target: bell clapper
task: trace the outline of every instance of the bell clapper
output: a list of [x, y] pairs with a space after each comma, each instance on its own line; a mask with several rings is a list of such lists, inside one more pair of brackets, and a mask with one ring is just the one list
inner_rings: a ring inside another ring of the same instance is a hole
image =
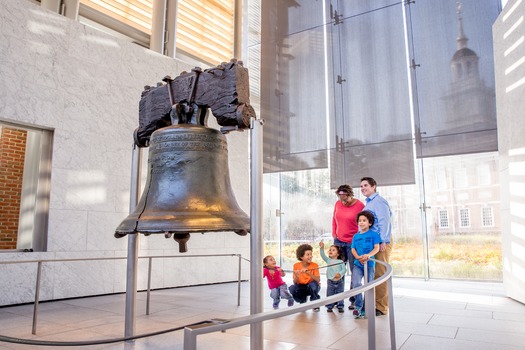
[[185, 233], [181, 234], [178, 233], [173, 236], [173, 237], [175, 241], [179, 243], [179, 251], [180, 253], [184, 253], [187, 252], [187, 242], [190, 238], [190, 234], [189, 233]]

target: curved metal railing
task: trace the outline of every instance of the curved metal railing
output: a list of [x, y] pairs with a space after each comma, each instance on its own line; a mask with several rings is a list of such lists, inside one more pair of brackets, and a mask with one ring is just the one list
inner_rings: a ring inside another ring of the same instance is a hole
[[[368, 350], [376, 349], [375, 324], [375, 286], [387, 282], [389, 304], [390, 342], [392, 350], [396, 350], [394, 311], [392, 280], [392, 266], [376, 259], [376, 263], [386, 266], [386, 273], [377, 279], [360, 287], [332, 296], [281, 310], [254, 314], [229, 320], [208, 320], [184, 326], [184, 350], [197, 350], [197, 336], [210, 333], [223, 331], [242, 326], [266, 321], [301, 312], [341, 300], [365, 292], [365, 300], [374, 300], [365, 304], [365, 313], [368, 320]], [[0, 335], [0, 341], [4, 341], [21, 344], [36, 345], [73, 346], [103, 344], [131, 340], [181, 330], [182, 326], [162, 331], [129, 337], [88, 341], [70, 342], [39, 341], [35, 340], [13, 338]], [[35, 294], [35, 304], [33, 316], [33, 334], [36, 334], [36, 327], [37, 323], [40, 281], [41, 277], [42, 263], [47, 262], [81, 261], [100, 260], [114, 260], [127, 259], [124, 257], [118, 258], [50, 259], [9, 261], [0, 261], [0, 264], [33, 263], [38, 263], [37, 280]], [[235, 256], [239, 258], [237, 306], [240, 304], [241, 262], [242, 256], [238, 254], [214, 254], [216, 255], [152, 256], [144, 256], [138, 258], [149, 260], [148, 269], [148, 291], [146, 311], [149, 315], [152, 258], [161, 258], [200, 257]], [[368, 269], [364, 269], [366, 282]]]
[[[194, 327], [186, 327], [184, 331], [184, 350], [193, 350], [197, 349], [197, 336], [210, 333], [223, 331], [230, 329], [283, 317], [335, 302], [365, 292], [365, 300], [373, 300], [373, 302], [365, 302], [365, 314], [368, 321], [368, 350], [376, 349], [375, 328], [375, 287], [380, 284], [387, 282], [388, 288], [389, 310], [388, 315], [390, 323], [390, 341], [392, 350], [396, 350], [394, 309], [392, 289], [392, 267], [388, 264], [374, 259], [370, 259], [386, 267], [386, 271], [384, 275], [375, 280], [360, 287], [326, 298], [302, 304], [281, 310], [259, 313], [224, 321], [213, 325], [201, 325]], [[367, 270], [365, 267], [365, 282], [367, 279]]]
[[[43, 263], [65, 262], [84, 261], [117, 260], [126, 260], [128, 257], [103, 257], [101, 258], [80, 258], [58, 259], [44, 259], [24, 260], [0, 261], [0, 265], [18, 264], [27, 263], [37, 263], [37, 271], [35, 291], [34, 309], [33, 310], [32, 334], [35, 335], [37, 326], [38, 316], [38, 308], [40, 300], [40, 288]], [[178, 255], [156, 256], [142, 256], [137, 258], [142, 259], [148, 259], [148, 275], [146, 305], [146, 315], [149, 315], [151, 287], [152, 259], [177, 258], [198, 257], [238, 257], [237, 290], [237, 305], [240, 306], [241, 276], [241, 262], [244, 258], [239, 254], [210, 254], [208, 255]]]

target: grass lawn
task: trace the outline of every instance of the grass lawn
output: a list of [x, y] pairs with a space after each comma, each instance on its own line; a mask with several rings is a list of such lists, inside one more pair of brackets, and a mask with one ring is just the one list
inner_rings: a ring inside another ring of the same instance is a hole
[[[469, 279], [498, 281], [502, 281], [502, 264], [501, 237], [497, 235], [476, 235], [472, 234], [468, 235], [458, 234], [437, 237], [429, 242], [429, 266], [431, 278]], [[420, 277], [424, 276], [423, 251], [421, 240], [415, 239], [406, 239], [394, 242], [391, 260], [395, 276], [407, 276]], [[291, 270], [293, 265], [296, 261], [295, 250], [300, 243], [287, 243], [282, 246], [281, 264], [284, 269]], [[265, 245], [265, 255], [272, 255], [279, 261], [279, 246], [275, 243]], [[310, 243], [314, 249], [314, 261], [321, 266], [325, 265], [320, 256], [318, 243]], [[331, 242], [325, 242], [326, 250]]]

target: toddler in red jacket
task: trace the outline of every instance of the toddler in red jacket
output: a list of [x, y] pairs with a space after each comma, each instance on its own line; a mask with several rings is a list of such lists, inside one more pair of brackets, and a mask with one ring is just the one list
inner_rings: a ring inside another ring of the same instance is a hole
[[276, 265], [276, 261], [274, 257], [270, 255], [263, 258], [263, 277], [267, 279], [270, 291], [270, 295], [273, 300], [273, 308], [278, 309], [281, 298], [288, 300], [288, 306], [294, 306], [294, 300], [288, 289], [287, 284], [283, 281], [282, 277], [285, 276], [285, 271]]

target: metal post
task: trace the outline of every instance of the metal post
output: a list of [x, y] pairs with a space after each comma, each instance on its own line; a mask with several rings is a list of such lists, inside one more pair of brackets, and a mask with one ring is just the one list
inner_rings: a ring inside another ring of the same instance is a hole
[[34, 335], [36, 334], [36, 330], [38, 314], [39, 296], [41, 277], [42, 266], [42, 262], [40, 261], [38, 262], [37, 271], [36, 283], [35, 294], [35, 298], [33, 315], [32, 334]]
[[[368, 350], [376, 350], [375, 321], [375, 288], [371, 288], [365, 292], [365, 314], [368, 321]], [[368, 282], [368, 262], [364, 266], [365, 285]]]
[[149, 257], [148, 260], [148, 275], [147, 290], [146, 309], [146, 315], [149, 315], [150, 305], [150, 295], [151, 287], [152, 261], [152, 257]]
[[[251, 255], [250, 274], [250, 311], [251, 315], [263, 312], [262, 283], [262, 261], [263, 251], [262, 228], [262, 146], [262, 121], [252, 118], [251, 123], [250, 144], [251, 186], [250, 190], [251, 198], [250, 222], [251, 226], [250, 237], [250, 251]], [[250, 325], [250, 350], [256, 350], [263, 349], [263, 325], [261, 321]]]
[[[363, 272], [364, 272], [363, 283], [365, 286], [368, 282], [368, 265], [367, 267], [368, 262], [364, 265]], [[363, 302], [366, 310], [366, 297], [367, 299], [366, 291], [363, 296]], [[365, 318], [369, 317], [368, 316], [368, 314], [366, 311], [365, 313]]]
[[240, 306], [240, 302], [241, 286], [241, 256], [239, 253], [238, 258], [238, 291], [237, 302], [237, 306]]
[[389, 311], [388, 315], [389, 315], [390, 328], [391, 348], [392, 350], [396, 350], [396, 339], [395, 326], [394, 307], [393, 286], [392, 277], [387, 280], [388, 293]]
[[184, 340], [183, 349], [186, 350], [195, 350], [196, 348], [197, 339], [195, 334], [193, 333], [191, 328], [185, 328], [184, 331]]
[[[130, 337], [134, 335], [135, 331], [135, 319], [136, 305], [137, 283], [138, 257], [138, 233], [128, 234], [128, 246], [126, 292], [125, 315], [125, 337]], [[131, 180], [130, 199], [130, 213], [134, 211], [138, 200], [138, 193], [140, 185], [140, 171], [141, 155], [140, 148], [136, 145], [133, 146]]]

